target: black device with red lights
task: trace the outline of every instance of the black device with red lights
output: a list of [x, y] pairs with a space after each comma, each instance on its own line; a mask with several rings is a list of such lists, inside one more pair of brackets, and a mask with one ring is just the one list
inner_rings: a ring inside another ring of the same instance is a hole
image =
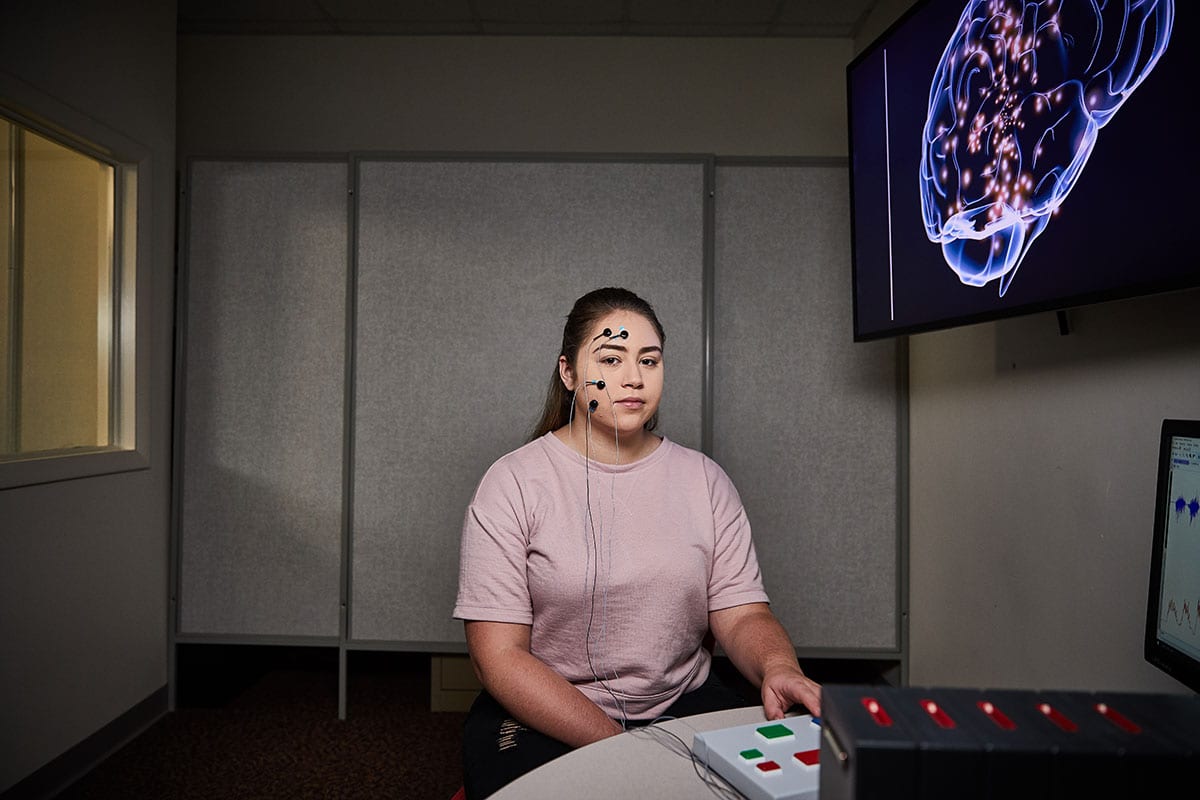
[[822, 695], [822, 734], [819, 796], [824, 800], [908, 799], [935, 800], [942, 798], [1053, 800], [1079, 798], [1177, 797], [1186, 777], [1200, 768], [1200, 697], [1189, 695], [923, 687], [825, 684]]

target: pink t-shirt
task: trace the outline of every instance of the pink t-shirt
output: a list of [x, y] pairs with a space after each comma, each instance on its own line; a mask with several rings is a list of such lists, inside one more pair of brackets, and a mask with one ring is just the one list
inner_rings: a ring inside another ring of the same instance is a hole
[[665, 439], [653, 453], [631, 464], [608, 465], [586, 460], [550, 433], [498, 459], [484, 475], [466, 512], [461, 542], [459, 588], [453, 617], [531, 625], [531, 652], [575, 685], [614, 718], [654, 719], [682, 694], [703, 684], [712, 659], [701, 643], [708, 629], [708, 612], [752, 602], [767, 602], [746, 515], [736, 490], [726, 473], [708, 456]]

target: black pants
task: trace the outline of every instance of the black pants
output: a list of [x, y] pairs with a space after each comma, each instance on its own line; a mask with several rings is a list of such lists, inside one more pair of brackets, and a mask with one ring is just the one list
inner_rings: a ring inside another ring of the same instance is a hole
[[[486, 691], [482, 691], [471, 707], [464, 725], [463, 750], [464, 783], [467, 800], [482, 800], [522, 775], [574, 749], [557, 740], [521, 725]], [[714, 672], [710, 672], [708, 680], [700, 687], [679, 697], [662, 716], [678, 717], [748, 706], [745, 698], [724, 683]], [[630, 727], [647, 723], [630, 721]]]

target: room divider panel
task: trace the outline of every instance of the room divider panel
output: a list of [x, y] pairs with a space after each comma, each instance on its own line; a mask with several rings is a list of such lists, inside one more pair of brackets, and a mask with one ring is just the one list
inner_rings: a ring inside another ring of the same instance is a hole
[[191, 166], [188, 193], [187, 258], [179, 323], [184, 333], [177, 397], [181, 400], [176, 428], [178, 561], [177, 622], [179, 634], [307, 637], [339, 637], [341, 600], [343, 433], [349, 170], [346, 163], [303, 162], [197, 161]]
[[666, 329], [667, 386], [659, 430], [679, 443], [709, 452], [733, 477], [748, 510], [771, 603], [804, 656], [901, 662], [904, 649], [904, 350], [894, 342], [853, 344], [850, 327], [848, 180], [845, 161], [739, 161], [700, 156], [607, 157], [375, 154], [311, 160], [197, 159], [190, 165], [183, 204], [185, 258], [180, 285], [177, 377], [174, 642], [300, 643], [339, 647], [343, 714], [347, 649], [394, 649], [463, 653], [463, 625], [451, 618], [457, 583], [459, 532], [472, 491], [491, 461], [526, 441], [555, 368], [562, 325], [574, 299], [594, 287], [624, 285], [652, 301]]
[[906, 468], [903, 342], [853, 343], [852, 324], [848, 179], [844, 161], [719, 161], [716, 170], [716, 262], [714, 285], [714, 455], [738, 485], [752, 525], [766, 585], [775, 609], [802, 652], [900, 659], [903, 639], [903, 503]]

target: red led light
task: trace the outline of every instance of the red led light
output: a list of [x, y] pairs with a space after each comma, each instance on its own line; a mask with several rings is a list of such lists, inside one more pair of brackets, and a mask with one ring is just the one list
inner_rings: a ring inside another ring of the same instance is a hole
[[864, 697], [860, 700], [862, 704], [878, 725], [888, 727], [892, 726], [892, 720], [883, 707], [878, 702], [874, 697]]
[[1078, 731], [1078, 726], [1059, 711], [1051, 706], [1047, 703], [1042, 703], [1038, 705], [1038, 710], [1065, 732], [1072, 733]]
[[955, 723], [936, 702], [929, 699], [923, 699], [919, 702], [924, 711], [943, 729], [951, 729], [956, 727]]
[[1140, 734], [1142, 729], [1135, 723], [1105, 703], [1101, 702], [1094, 706], [1095, 710], [1115, 725], [1131, 734]]
[[1005, 730], [1014, 730], [1016, 726], [1011, 719], [992, 703], [989, 701], [982, 700], [977, 702], [977, 707], [990, 719], [999, 727]]

